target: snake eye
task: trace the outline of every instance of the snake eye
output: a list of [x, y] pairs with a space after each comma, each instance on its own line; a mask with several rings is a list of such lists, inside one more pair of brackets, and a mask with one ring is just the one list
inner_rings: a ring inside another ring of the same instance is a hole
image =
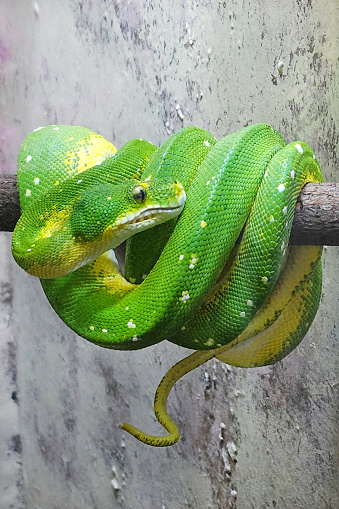
[[147, 194], [145, 189], [141, 186], [135, 186], [132, 190], [132, 196], [134, 200], [138, 203], [142, 203], [146, 200]]

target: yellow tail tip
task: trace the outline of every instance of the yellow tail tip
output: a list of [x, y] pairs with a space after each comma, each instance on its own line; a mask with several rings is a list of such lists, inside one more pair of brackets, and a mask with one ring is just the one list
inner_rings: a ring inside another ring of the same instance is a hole
[[165, 436], [157, 436], [149, 435], [141, 431], [137, 428], [129, 424], [125, 423], [119, 423], [117, 428], [122, 429], [130, 434], [135, 438], [144, 444], [156, 447], [165, 447], [173, 445], [179, 440], [180, 434], [178, 428], [174, 424], [174, 428], [169, 435]]

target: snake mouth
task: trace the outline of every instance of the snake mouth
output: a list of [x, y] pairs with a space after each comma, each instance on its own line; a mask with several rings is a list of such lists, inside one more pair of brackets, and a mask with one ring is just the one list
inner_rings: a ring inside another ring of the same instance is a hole
[[138, 225], [142, 226], [146, 224], [144, 223], [150, 224], [161, 223], [167, 220], [180, 214], [183, 209], [183, 205], [178, 205], [174, 207], [163, 207], [149, 206], [134, 213], [130, 212], [123, 217], [117, 220], [116, 226], [121, 225], [121, 226]]

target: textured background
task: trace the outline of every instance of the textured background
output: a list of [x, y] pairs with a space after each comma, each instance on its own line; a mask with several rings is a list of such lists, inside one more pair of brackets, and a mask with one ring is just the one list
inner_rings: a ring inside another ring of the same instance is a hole
[[[231, 368], [214, 360], [180, 380], [170, 396], [169, 409], [182, 432], [181, 441], [171, 449], [157, 450], [140, 444], [115, 427], [123, 419], [155, 433], [159, 430], [152, 413], [153, 393], [164, 372], [187, 352], [167, 342], [139, 352], [113, 352], [91, 345], [68, 330], [48, 305], [38, 281], [24, 273], [10, 258], [10, 234], [1, 233], [0, 244], [0, 504], [2, 509], [107, 509], [261, 508], [332, 509], [339, 508], [338, 459], [338, 361], [339, 293], [338, 248], [326, 248], [324, 255], [324, 286], [320, 309], [310, 332], [296, 351], [274, 367], [250, 370]], [[128, 139], [141, 136], [159, 144], [180, 127], [192, 124], [205, 127], [219, 138], [252, 122], [268, 122], [281, 132], [289, 142], [299, 138], [313, 146], [327, 181], [338, 181], [338, 95], [339, 40], [337, 0], [263, 0], [257, 1], [175, 0], [59, 0], [3, 0], [0, 5], [0, 169], [5, 172], [15, 172], [18, 149], [23, 138], [35, 127], [52, 123], [82, 125], [92, 128], [120, 147]]]

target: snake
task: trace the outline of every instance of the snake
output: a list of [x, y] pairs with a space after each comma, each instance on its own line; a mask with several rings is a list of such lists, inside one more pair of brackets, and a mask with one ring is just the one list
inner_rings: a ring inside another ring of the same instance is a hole
[[[180, 437], [179, 429], [167, 412], [167, 399], [173, 385], [185, 374], [213, 358], [237, 367], [258, 367], [272, 364], [282, 359], [298, 345], [309, 329], [318, 309], [322, 285], [321, 258], [322, 246], [288, 246], [297, 198], [306, 182], [322, 182], [322, 173], [312, 149], [302, 141], [287, 143], [274, 127], [261, 123], [247, 126], [218, 140], [205, 129], [189, 126], [174, 133], [159, 148], [143, 138], [130, 140], [118, 150], [105, 138], [85, 127], [58, 125], [41, 126], [29, 134], [22, 143], [18, 158], [18, 179], [21, 213], [13, 234], [12, 251], [15, 261], [29, 274], [39, 278], [48, 301], [62, 320], [77, 334], [101, 347], [122, 350], [138, 350], [166, 340], [195, 351], [171, 367], [160, 382], [154, 400], [155, 415], [168, 434], [156, 436], [148, 434], [127, 423], [118, 425], [143, 443], [161, 447], [175, 444]], [[126, 255], [123, 269], [117, 259], [115, 247], [125, 245]]]

